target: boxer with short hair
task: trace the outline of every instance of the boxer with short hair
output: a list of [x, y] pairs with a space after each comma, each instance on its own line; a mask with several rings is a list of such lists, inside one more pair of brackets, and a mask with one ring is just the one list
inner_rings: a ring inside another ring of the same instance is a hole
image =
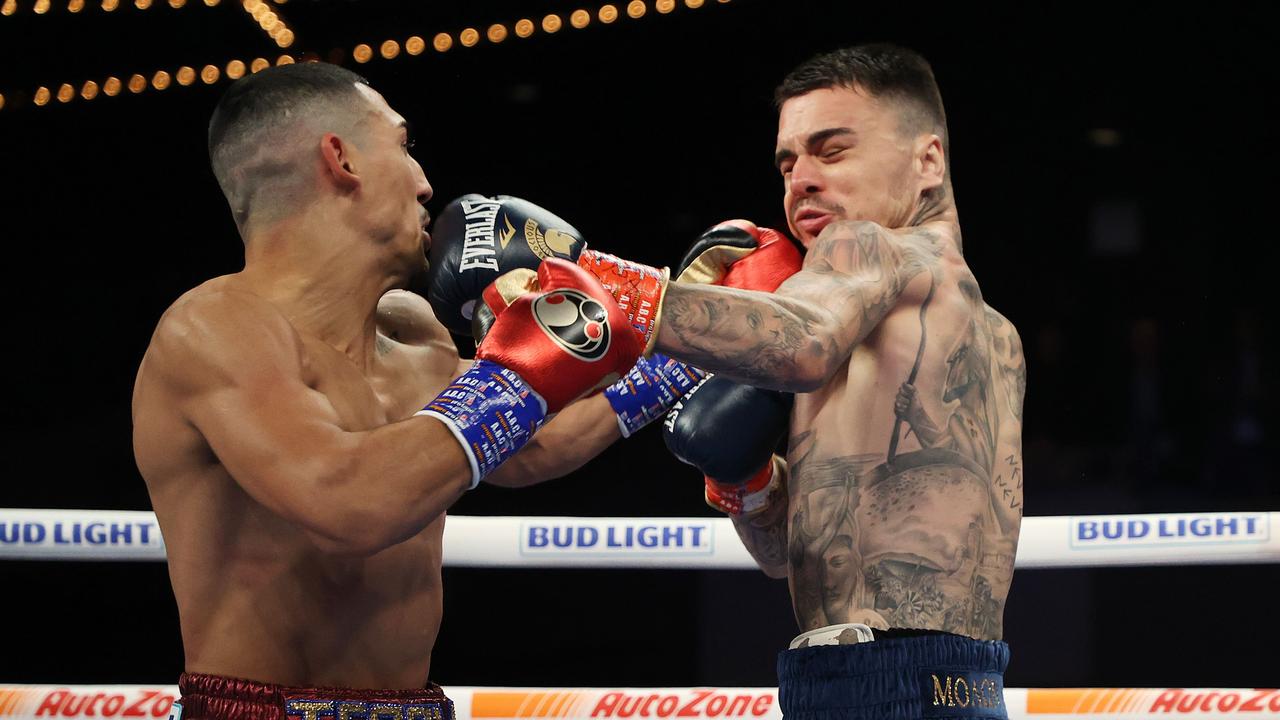
[[[1023, 507], [1021, 433], [1025, 370], [1020, 340], [1012, 324], [986, 304], [964, 257], [950, 176], [946, 118], [930, 64], [909, 49], [871, 44], [820, 55], [796, 68], [778, 88], [779, 124], [775, 160], [784, 183], [784, 206], [791, 230], [807, 249], [803, 267], [772, 294], [674, 283], [667, 289], [656, 348], [730, 379], [796, 394], [789, 437], [789, 474], [773, 493], [732, 516], [740, 535], [766, 574], [788, 578], [801, 634], [778, 659], [780, 702], [785, 717], [801, 719], [1007, 717], [1001, 692], [1008, 651], [1000, 637]], [[735, 440], [742, 430], [702, 428], [701, 454], [715, 462], [743, 455]], [[733, 398], [712, 398], [720, 403], [707, 415], [735, 416]], [[701, 389], [681, 401], [686, 406], [700, 404]]]
[[512, 487], [566, 474], [620, 436], [621, 423], [604, 394], [573, 402], [600, 384], [632, 372], [645, 341], [607, 291], [586, 270], [554, 258], [536, 264], [518, 287], [489, 309], [493, 317], [472, 361], [462, 362], [449, 335], [422, 298], [399, 289], [426, 267], [428, 180], [412, 154], [408, 124], [362, 78], [335, 66], [317, 63], [272, 68], [235, 82], [218, 104], [209, 126], [209, 156], [244, 243], [244, 270], [204, 282], [178, 299], [161, 317], [138, 372], [133, 398], [134, 450], [166, 542], [170, 576], [180, 615], [186, 670], [179, 683], [186, 717], [229, 719], [359, 715], [440, 720], [452, 716], [451, 704], [428, 679], [430, 654], [441, 620], [441, 552], [446, 508], [481, 480]]

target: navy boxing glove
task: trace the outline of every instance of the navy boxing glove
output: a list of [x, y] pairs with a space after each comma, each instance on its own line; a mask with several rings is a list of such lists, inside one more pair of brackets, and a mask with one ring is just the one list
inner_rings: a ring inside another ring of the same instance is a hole
[[707, 504], [731, 515], [752, 515], [763, 509], [771, 493], [783, 479], [781, 461], [774, 458], [774, 450], [787, 430], [793, 396], [740, 384], [721, 377], [710, 375], [676, 403], [664, 422], [664, 438], [670, 451], [681, 461], [695, 466], [704, 474]]
[[483, 291], [501, 275], [518, 268], [536, 269], [544, 259], [555, 256], [575, 263], [586, 246], [582, 234], [561, 218], [530, 202], [507, 196], [488, 197], [469, 193], [450, 202], [437, 217], [432, 230], [433, 241], [429, 250], [428, 298], [438, 319], [453, 333], [470, 334], [474, 308]]

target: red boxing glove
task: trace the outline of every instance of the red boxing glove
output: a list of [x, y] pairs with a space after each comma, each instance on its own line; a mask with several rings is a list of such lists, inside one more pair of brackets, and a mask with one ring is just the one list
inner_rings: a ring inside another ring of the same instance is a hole
[[728, 287], [772, 293], [781, 283], [801, 269], [804, 260], [798, 249], [783, 233], [767, 228], [760, 228], [747, 220], [735, 219], [718, 224], [701, 235], [689, 249], [679, 266], [677, 281], [722, 285]]
[[552, 257], [541, 263], [536, 274], [528, 270], [516, 270], [500, 278], [483, 291], [483, 300], [493, 317], [477, 347], [476, 359], [488, 360], [513, 371], [544, 399], [550, 414], [603, 383], [614, 381], [633, 366], [643, 350], [641, 340], [609, 292], [589, 272], [568, 261]]

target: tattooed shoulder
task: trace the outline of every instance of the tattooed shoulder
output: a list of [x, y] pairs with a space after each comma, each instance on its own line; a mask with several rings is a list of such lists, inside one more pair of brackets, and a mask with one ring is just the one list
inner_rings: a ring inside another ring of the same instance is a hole
[[1026, 384], [1026, 367], [1021, 338], [1014, 325], [993, 308], [986, 306], [985, 310], [992, 342], [993, 356], [1000, 370], [1009, 384], [1011, 409], [1017, 418], [1021, 420]]

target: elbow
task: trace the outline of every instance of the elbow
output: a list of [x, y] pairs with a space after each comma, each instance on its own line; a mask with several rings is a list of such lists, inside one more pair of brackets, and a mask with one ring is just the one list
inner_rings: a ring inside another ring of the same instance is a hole
[[771, 579], [780, 580], [784, 580], [788, 578], [788, 567], [785, 565], [767, 565], [763, 563], [757, 563], [764, 574]]
[[817, 358], [797, 358], [789, 372], [782, 375], [785, 386], [778, 389], [793, 393], [806, 393], [813, 392], [825, 386], [835, 372], [835, 368], [823, 359]]

